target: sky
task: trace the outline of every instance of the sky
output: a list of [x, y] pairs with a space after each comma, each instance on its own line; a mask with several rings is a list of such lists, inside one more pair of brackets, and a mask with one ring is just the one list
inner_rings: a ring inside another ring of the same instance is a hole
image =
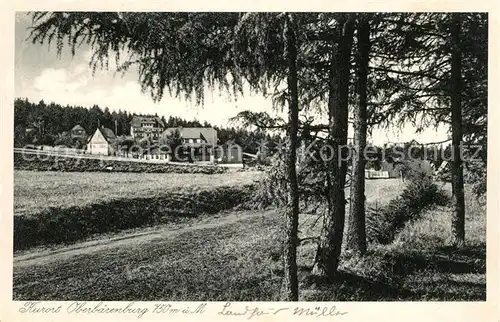
[[[115, 72], [114, 65], [110, 63], [109, 70], [97, 70], [93, 76], [89, 65], [91, 49], [82, 45], [73, 57], [68, 49], [64, 50], [60, 57], [57, 56], [55, 46], [33, 44], [26, 40], [31, 22], [25, 13], [16, 13], [15, 43], [15, 96], [37, 102], [43, 99], [46, 103], [53, 102], [63, 105], [75, 105], [90, 107], [96, 104], [102, 107], [106, 106], [112, 111], [125, 110], [131, 113], [153, 114], [182, 117], [183, 119], [205, 121], [218, 126], [229, 126], [229, 119], [245, 109], [257, 112], [265, 111], [273, 115], [284, 116], [283, 112], [274, 112], [271, 101], [258, 94], [247, 93], [236, 101], [217, 91], [212, 92], [207, 89], [203, 106], [198, 106], [191, 102], [169, 96], [167, 92], [159, 103], [154, 103], [149, 94], [141, 92], [137, 71], [132, 69], [124, 75]], [[376, 145], [388, 142], [407, 142], [414, 139], [421, 143], [441, 141], [448, 138], [445, 126], [437, 129], [430, 128], [417, 135], [412, 125], [407, 125], [403, 129], [391, 128], [384, 130], [375, 129], [369, 140]], [[352, 137], [353, 128], [349, 128], [349, 136]]]

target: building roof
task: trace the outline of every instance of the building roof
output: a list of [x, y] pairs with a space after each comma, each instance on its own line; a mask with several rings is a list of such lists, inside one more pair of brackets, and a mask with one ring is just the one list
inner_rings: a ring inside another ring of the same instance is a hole
[[153, 147], [150, 149], [145, 149], [145, 154], [156, 154], [160, 155], [162, 154], [166, 155], [169, 154], [170, 151], [164, 147]]
[[134, 127], [141, 127], [141, 124], [144, 122], [155, 122], [158, 127], [162, 127], [164, 128], [165, 126], [163, 122], [160, 117], [154, 116], [140, 116], [134, 115], [131, 121], [131, 126]]
[[117, 138], [111, 129], [103, 127], [99, 127], [101, 128], [97, 128], [95, 132], [87, 139], [87, 143], [89, 143], [93, 138], [95, 134], [98, 130], [100, 131], [107, 142], [110, 143], [115, 140], [117, 139]]
[[179, 131], [181, 135], [184, 139], [197, 139], [201, 138], [202, 139], [213, 146], [217, 146], [217, 131], [213, 128], [200, 128], [202, 127], [190, 128], [181, 127], [177, 128], [167, 128], [162, 134], [163, 137], [172, 133], [176, 130], [180, 130]]
[[108, 142], [116, 139], [116, 136], [112, 130], [108, 128], [102, 127], [100, 128], [101, 132], [105, 138]]
[[81, 130], [85, 131], [85, 129], [79, 124], [75, 125], [71, 130], [72, 131], [76, 131]]
[[409, 146], [414, 145], [412, 146], [418, 145], [422, 145], [419, 142], [414, 139], [410, 140], [412, 141], [404, 142], [387, 142], [384, 144], [388, 147], [397, 146], [402, 147], [407, 145]]
[[420, 143], [414, 139], [412, 139], [412, 140], [408, 142], [408, 144], [413, 145], [420, 145]]

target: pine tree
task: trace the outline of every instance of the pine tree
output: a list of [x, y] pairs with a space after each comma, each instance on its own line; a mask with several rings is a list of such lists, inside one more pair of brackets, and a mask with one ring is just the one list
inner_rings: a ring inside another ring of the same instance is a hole
[[296, 167], [296, 156], [298, 145], [298, 116], [299, 112], [298, 99], [297, 58], [297, 24], [296, 17], [292, 14], [287, 14], [285, 25], [286, 41], [286, 57], [288, 66], [287, 85], [289, 96], [288, 119], [288, 127], [287, 136], [288, 142], [286, 150], [286, 170], [288, 182], [288, 190], [286, 210], [285, 241], [284, 253], [285, 263], [285, 288], [286, 300], [291, 301], [298, 301], [297, 253], [298, 239], [299, 194]]
[[365, 216], [365, 156], [367, 129], [367, 81], [369, 60], [370, 42], [370, 21], [366, 14], [361, 14], [358, 20], [357, 37], [357, 53], [358, 57], [357, 70], [357, 89], [359, 102], [354, 111], [354, 147], [352, 165], [350, 201], [347, 242], [347, 248], [361, 255], [365, 253], [367, 248], [366, 239]]
[[462, 109], [461, 105], [462, 85], [462, 71], [461, 36], [461, 14], [454, 13], [452, 16], [452, 22], [450, 30], [451, 38], [451, 105], [452, 149], [453, 158], [451, 163], [453, 204], [454, 211], [452, 219], [452, 232], [453, 244], [463, 244], [465, 240], [465, 213], [464, 190], [464, 185], [461, 148], [462, 150]]
[[332, 150], [331, 155], [327, 155], [328, 177], [328, 214], [325, 219], [323, 229], [325, 233], [321, 238], [318, 250], [315, 271], [331, 280], [337, 273], [341, 251], [345, 221], [345, 188], [347, 169], [347, 162], [346, 151], [348, 124], [348, 104], [351, 54], [355, 18], [353, 14], [339, 14], [336, 19], [337, 25], [337, 37], [338, 41], [333, 47], [330, 64], [329, 95], [328, 105], [329, 113], [329, 136], [327, 141]]

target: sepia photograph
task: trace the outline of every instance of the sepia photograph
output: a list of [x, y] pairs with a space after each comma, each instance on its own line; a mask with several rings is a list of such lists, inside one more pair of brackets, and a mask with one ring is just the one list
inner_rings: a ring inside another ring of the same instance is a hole
[[[244, 12], [20, 11], [15, 13], [13, 144], [13, 226], [12, 301], [98, 301], [99, 307], [73, 302], [71, 311], [106, 310], [104, 301], [230, 301], [373, 302], [486, 301], [486, 218], [488, 115], [488, 12]], [[37, 302], [28, 302], [23, 310], [37, 313]]]

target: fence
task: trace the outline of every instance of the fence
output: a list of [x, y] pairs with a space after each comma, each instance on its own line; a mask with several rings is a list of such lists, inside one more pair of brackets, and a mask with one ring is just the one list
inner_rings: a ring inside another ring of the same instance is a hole
[[68, 158], [91, 159], [105, 160], [114, 161], [131, 162], [155, 164], [161, 163], [166, 164], [189, 166], [213, 166], [215, 165], [223, 167], [228, 167], [243, 166], [240, 164], [219, 164], [208, 161], [204, 162], [189, 163], [187, 162], [179, 162], [171, 161], [169, 156], [162, 157], [154, 155], [145, 155], [140, 157], [124, 156], [115, 156], [97, 155], [78, 153], [61, 153], [62, 150], [44, 150], [37, 148], [14, 148], [14, 153], [17, 153], [27, 155], [31, 155], [30, 158], [34, 158], [34, 155], [45, 156], [51, 156], [61, 158]]
[[369, 170], [365, 170], [365, 178], [368, 179], [386, 179], [390, 178], [389, 172], [387, 171], [381, 171]]

